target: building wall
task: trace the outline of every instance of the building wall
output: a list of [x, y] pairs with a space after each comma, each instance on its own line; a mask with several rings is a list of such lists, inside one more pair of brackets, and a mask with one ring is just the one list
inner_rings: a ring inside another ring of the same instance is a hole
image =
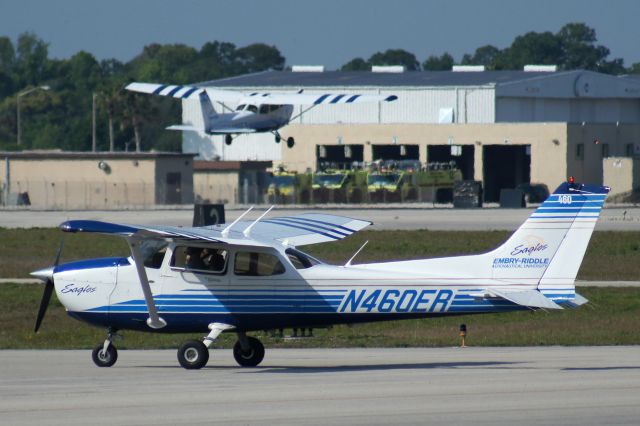
[[635, 99], [586, 99], [582, 98], [570, 99], [501, 97], [496, 99], [496, 122], [560, 122], [579, 123], [583, 122], [592, 123], [614, 123], [618, 122], [635, 123], [640, 122], [640, 102]]
[[[193, 176], [193, 159], [158, 158], [155, 162], [155, 200], [156, 204], [192, 204], [194, 199]], [[178, 174], [180, 177], [180, 183], [179, 188], [174, 189], [170, 187], [170, 174]], [[169, 192], [174, 192], [173, 197]]]
[[605, 184], [611, 187], [610, 197], [614, 198], [617, 196], [621, 198], [627, 196], [631, 195], [632, 191], [636, 191], [640, 190], [640, 158], [618, 157], [611, 157], [603, 160], [603, 172]]
[[[180, 190], [184, 195], [183, 203], [193, 202], [192, 160], [187, 157], [163, 158], [82, 158], [75, 159], [65, 158], [10, 158], [10, 179], [11, 193], [9, 199], [10, 204], [14, 204], [19, 193], [28, 193], [32, 208], [55, 209], [109, 209], [148, 206], [162, 203], [162, 196], [158, 200], [156, 175], [161, 179], [166, 178], [166, 172], [179, 171], [182, 175], [182, 186]], [[6, 161], [0, 156], [0, 186], [4, 186], [6, 173]], [[99, 168], [100, 161], [104, 161], [108, 167]]]
[[[18, 193], [28, 193], [31, 204], [34, 208], [63, 209], [71, 209], [114, 208], [135, 205], [154, 205], [154, 164], [152, 160], [109, 159], [105, 160], [110, 169], [108, 173], [98, 168], [99, 160], [65, 159], [45, 160], [12, 158], [10, 163], [11, 197], [15, 198]], [[0, 164], [0, 180], [5, 181], [5, 164], [3, 160]]]
[[195, 197], [196, 201], [201, 202], [207, 201], [211, 203], [236, 203], [239, 185], [239, 170], [233, 170], [231, 171], [195, 171], [193, 176]]
[[343, 144], [364, 144], [364, 161], [371, 161], [371, 144], [392, 144], [394, 140], [399, 144], [419, 144], [420, 161], [427, 162], [426, 145], [474, 145], [474, 179], [483, 181], [482, 145], [531, 145], [531, 182], [544, 183], [553, 188], [567, 177], [566, 151], [567, 147], [567, 125], [563, 123], [542, 123], [540, 124], [462, 124], [440, 125], [429, 124], [373, 125], [350, 126], [344, 125], [290, 125], [288, 131], [295, 136], [298, 142], [293, 149], [283, 148], [282, 154], [283, 162], [293, 170], [302, 171], [308, 168], [315, 169], [316, 161], [315, 145], [336, 145], [340, 139]]
[[[568, 129], [568, 144], [566, 156], [568, 174], [574, 176], [578, 181], [609, 184], [603, 178], [603, 157], [618, 157], [627, 156], [629, 150], [634, 151], [635, 155], [640, 154], [640, 125], [628, 124], [569, 124]], [[583, 153], [582, 158], [578, 156], [578, 145], [582, 146]], [[609, 151], [606, 154], [603, 150]]]

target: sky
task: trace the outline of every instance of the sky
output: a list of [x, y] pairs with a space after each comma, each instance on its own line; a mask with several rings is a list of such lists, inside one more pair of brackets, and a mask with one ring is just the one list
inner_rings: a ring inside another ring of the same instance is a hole
[[286, 65], [324, 65], [330, 71], [357, 57], [367, 58], [376, 52], [392, 48], [401, 48], [415, 54], [420, 63], [430, 56], [449, 52], [458, 63], [464, 53], [473, 53], [477, 47], [489, 44], [502, 48], [509, 46], [514, 38], [527, 32], [557, 31], [567, 22], [583, 22], [596, 30], [598, 42], [612, 50], [609, 59], [624, 58], [625, 67], [640, 61], [640, 27], [637, 20], [640, 15], [640, 2], [632, 0], [597, 1], [593, 0], [450, 0], [446, 1], [410, 0], [271, 0], [184, 0], [180, 1], [160, 0], [149, 1], [135, 0], [3, 0], [0, 16], [0, 36], [8, 36], [15, 42], [18, 35], [27, 31], [32, 32], [49, 44], [49, 57], [62, 59], [84, 50], [101, 59], [115, 58], [127, 62], [141, 52], [144, 46], [153, 43], [181, 43], [198, 49], [208, 41], [227, 41], [240, 47], [257, 42], [275, 45], [286, 59]]

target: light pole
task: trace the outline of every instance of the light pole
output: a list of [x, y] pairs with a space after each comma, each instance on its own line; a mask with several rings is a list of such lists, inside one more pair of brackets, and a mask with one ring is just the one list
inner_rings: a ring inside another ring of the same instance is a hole
[[17, 94], [17, 145], [21, 145], [21, 105], [20, 98], [37, 90], [50, 90], [50, 86], [44, 85], [36, 87], [27, 89]]

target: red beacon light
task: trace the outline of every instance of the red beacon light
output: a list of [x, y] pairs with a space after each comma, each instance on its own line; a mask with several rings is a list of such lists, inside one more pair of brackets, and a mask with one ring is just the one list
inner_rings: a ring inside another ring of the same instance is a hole
[[575, 178], [572, 176], [571, 175], [568, 179], [568, 183], [572, 185], [575, 183]]

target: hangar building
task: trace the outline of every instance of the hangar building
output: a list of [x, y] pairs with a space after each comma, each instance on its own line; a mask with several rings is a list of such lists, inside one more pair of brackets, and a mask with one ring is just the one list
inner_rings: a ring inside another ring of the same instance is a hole
[[27, 205], [42, 209], [109, 209], [146, 207], [160, 205], [190, 204], [194, 202], [193, 154], [153, 152], [80, 152], [48, 151], [24, 151], [20, 152], [0, 152], [0, 205]]
[[[292, 71], [270, 71], [208, 82], [203, 85], [239, 91], [272, 91], [292, 93], [304, 90], [304, 94], [316, 94], [352, 92], [397, 95], [397, 102], [376, 104], [322, 105], [313, 108], [280, 131], [284, 137], [293, 136], [297, 144], [290, 150], [283, 144], [276, 144], [272, 134], [243, 135], [236, 138], [231, 146], [225, 146], [222, 137], [183, 133], [183, 152], [199, 153], [204, 160], [271, 161], [297, 171], [314, 170], [323, 162], [345, 167], [355, 162], [370, 162], [378, 159], [393, 160], [418, 160], [423, 163], [455, 161], [466, 179], [480, 180], [484, 183], [486, 201], [496, 201], [501, 188], [512, 188], [521, 183], [545, 183], [552, 189], [570, 174], [580, 181], [603, 182], [603, 157], [631, 157], [640, 154], [640, 81], [580, 70], [557, 72], [552, 67], [528, 66], [522, 71], [485, 71], [480, 67], [454, 67], [453, 71], [431, 72], [405, 72], [399, 67], [375, 67], [372, 72], [325, 71], [320, 67], [294, 67]], [[202, 119], [198, 101], [183, 100], [183, 123], [198, 124]], [[296, 107], [294, 116], [301, 112], [304, 107]]]

